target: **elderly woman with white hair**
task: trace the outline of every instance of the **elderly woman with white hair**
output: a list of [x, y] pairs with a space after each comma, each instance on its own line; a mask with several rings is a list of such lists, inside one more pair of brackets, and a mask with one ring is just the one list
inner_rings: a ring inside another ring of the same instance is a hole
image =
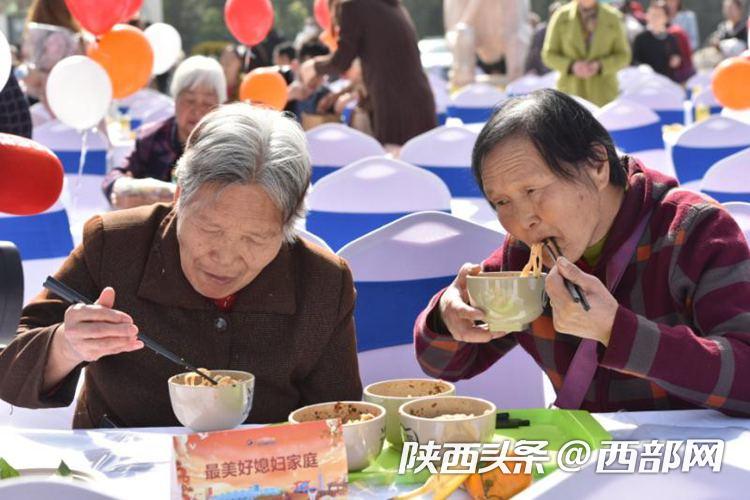
[[115, 208], [126, 208], [171, 200], [174, 194], [173, 172], [176, 162], [181, 156], [188, 137], [201, 118], [214, 108], [227, 100], [227, 89], [225, 77], [221, 66], [215, 59], [203, 56], [194, 56], [184, 60], [177, 68], [173, 77], [170, 91], [175, 101], [175, 115], [163, 121], [143, 127], [140, 131], [135, 147], [123, 166], [116, 167], [106, 176], [102, 187], [105, 195]]
[[54, 277], [97, 302], [93, 305], [70, 305], [46, 290], [25, 307], [16, 338], [0, 353], [0, 399], [29, 409], [71, 405], [82, 368], [86, 365], [85, 380], [73, 421], [74, 428], [91, 428], [111, 423], [126, 427], [179, 425], [170, 406], [167, 379], [184, 370], [145, 348], [137, 336], [140, 331], [199, 367], [250, 371], [256, 378], [254, 403], [247, 423], [283, 422], [289, 413], [300, 406], [324, 401], [357, 400], [361, 395], [353, 317], [354, 291], [351, 273], [344, 261], [327, 251], [296, 238], [294, 230], [310, 180], [311, 168], [303, 132], [296, 122], [278, 112], [239, 103], [223, 106], [204, 117], [193, 130], [176, 170], [177, 186], [174, 202], [105, 213], [91, 219], [85, 226], [83, 243], [74, 250]]

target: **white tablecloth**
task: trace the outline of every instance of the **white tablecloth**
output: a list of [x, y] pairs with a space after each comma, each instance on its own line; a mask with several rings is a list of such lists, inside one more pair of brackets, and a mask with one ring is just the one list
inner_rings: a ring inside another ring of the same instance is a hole
[[[687, 474], [673, 471], [669, 477], [638, 474], [620, 475], [594, 475], [586, 469], [573, 475], [556, 472], [536, 483], [516, 498], [573, 498], [598, 498], [629, 497], [642, 485], [652, 490], [655, 483], [666, 492], [680, 488], [680, 482], [693, 493], [679, 498], [740, 498], [745, 495], [739, 484], [750, 485], [750, 419], [734, 419], [710, 410], [687, 410], [666, 412], [623, 412], [593, 415], [616, 439], [646, 440], [657, 439], [722, 438], [726, 443], [722, 472], [711, 476], [694, 470]], [[171, 463], [171, 435], [187, 433], [185, 428], [158, 428], [152, 429], [77, 431], [41, 430], [0, 427], [0, 455], [16, 468], [39, 467], [56, 467], [62, 458], [73, 469], [99, 471], [102, 480], [96, 486], [108, 494], [125, 499], [173, 499], [174, 482]], [[393, 495], [394, 489], [354, 490], [349, 498], [382, 498]], [[698, 480], [711, 495], [706, 496], [693, 486]], [[467, 498], [464, 492], [458, 492], [454, 498]], [[608, 483], [619, 485], [617, 489], [609, 488]], [[656, 496], [641, 496], [640, 500]], [[670, 494], [663, 498], [677, 498]]]

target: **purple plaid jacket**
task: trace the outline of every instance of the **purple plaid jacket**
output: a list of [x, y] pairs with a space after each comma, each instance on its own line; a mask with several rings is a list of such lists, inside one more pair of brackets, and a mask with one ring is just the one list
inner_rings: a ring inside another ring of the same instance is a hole
[[[629, 185], [623, 203], [610, 231], [599, 263], [592, 269], [580, 260], [577, 265], [604, 282], [606, 263], [634, 230], [641, 215], [653, 211], [647, 227], [614, 295], [620, 305], [615, 318], [609, 346], [599, 345], [597, 370], [582, 404], [582, 409], [599, 412], [621, 410], [660, 410], [686, 408], [713, 408], [734, 416], [750, 416], [750, 253], [744, 234], [729, 214], [714, 202], [696, 193], [678, 189], [676, 180], [644, 168], [632, 159], [629, 168]], [[452, 380], [469, 378], [486, 370], [519, 343], [547, 374], [558, 392], [580, 341], [578, 337], [555, 332], [549, 307], [526, 331], [511, 334], [486, 344], [471, 344], [454, 341], [439, 317], [439, 292], [416, 320], [414, 338], [418, 361], [425, 372], [432, 376]], [[507, 238], [504, 245], [482, 263], [485, 270], [520, 270], [529, 258], [529, 249], [520, 242]]]
[[32, 137], [32, 124], [28, 102], [12, 70], [4, 87], [0, 91], [0, 132], [12, 134], [30, 138]]
[[109, 201], [114, 182], [121, 176], [131, 176], [135, 178], [154, 178], [165, 181], [171, 181], [173, 168], [183, 152], [183, 147], [177, 137], [177, 129], [174, 116], [161, 122], [144, 126], [139, 133], [139, 137], [136, 141], [134, 150], [126, 160], [125, 166], [113, 168], [105, 178], [102, 187], [105, 195]]

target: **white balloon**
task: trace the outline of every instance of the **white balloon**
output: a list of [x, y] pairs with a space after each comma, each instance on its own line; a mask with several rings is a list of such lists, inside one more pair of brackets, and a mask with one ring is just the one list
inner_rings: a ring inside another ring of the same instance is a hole
[[53, 68], [48, 77], [46, 88], [47, 101], [52, 111], [60, 121], [78, 130], [90, 129], [98, 124], [107, 114], [112, 98], [112, 85], [110, 79], [105, 70], [100, 64], [86, 56], [76, 55], [61, 60]]
[[145, 29], [144, 33], [152, 48], [154, 55], [152, 74], [155, 75], [161, 74], [167, 71], [177, 62], [182, 50], [182, 46], [181, 37], [178, 31], [171, 25], [164, 23], [154, 23]]
[[10, 47], [6, 38], [2, 31], [0, 31], [0, 90], [3, 89], [9, 77], [11, 69], [11, 56]]

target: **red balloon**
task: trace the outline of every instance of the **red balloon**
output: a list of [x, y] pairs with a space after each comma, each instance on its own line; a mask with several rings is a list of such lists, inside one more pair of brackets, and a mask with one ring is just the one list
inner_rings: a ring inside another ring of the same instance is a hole
[[0, 212], [18, 215], [31, 215], [43, 212], [54, 204], [59, 197], [63, 186], [64, 171], [61, 163], [54, 153], [44, 146], [30, 139], [10, 134], [0, 133], [0, 191]]
[[129, 1], [117, 0], [64, 0], [67, 6], [73, 16], [81, 25], [85, 29], [96, 35], [102, 35], [108, 31], [124, 17], [127, 8], [130, 6]]
[[314, 16], [320, 27], [324, 30], [328, 30], [331, 24], [331, 18], [329, 9], [328, 0], [315, 0], [314, 5]]
[[140, 10], [143, 4], [143, 0], [124, 0], [128, 5], [126, 12], [121, 21], [122, 23], [126, 23], [136, 16], [136, 15]]
[[274, 12], [270, 0], [227, 0], [224, 11], [225, 17], [225, 22], [229, 30], [235, 38], [244, 44], [252, 46], [257, 44], [264, 40], [273, 25], [274, 19]]

